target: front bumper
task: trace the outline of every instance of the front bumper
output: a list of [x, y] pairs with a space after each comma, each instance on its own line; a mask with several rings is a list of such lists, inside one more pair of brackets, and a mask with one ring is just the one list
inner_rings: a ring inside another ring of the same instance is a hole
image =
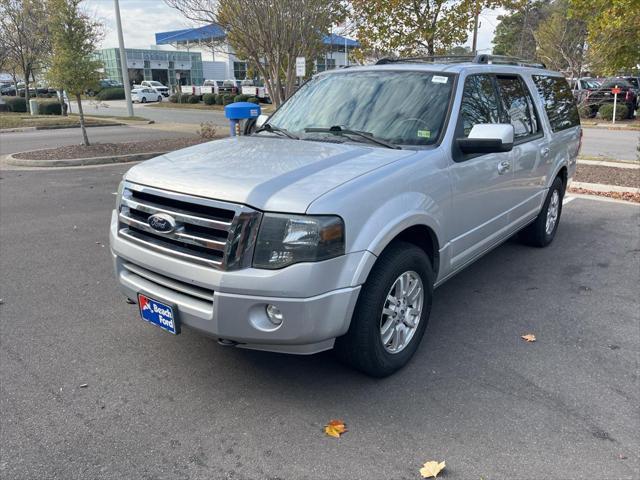
[[[126, 241], [117, 236], [118, 221], [114, 211], [111, 223], [110, 241], [117, 280], [124, 294], [135, 301], [139, 292], [177, 307], [179, 321], [185, 325], [240, 347], [289, 353], [309, 354], [332, 348], [335, 338], [346, 333], [363, 282], [376, 257], [369, 252], [358, 252], [322, 262], [296, 264], [281, 270], [265, 270], [249, 268], [235, 271], [222, 271], [187, 262], [152, 251]], [[276, 305], [284, 315], [283, 323], [277, 327], [270, 323], [266, 315], [267, 304]]]

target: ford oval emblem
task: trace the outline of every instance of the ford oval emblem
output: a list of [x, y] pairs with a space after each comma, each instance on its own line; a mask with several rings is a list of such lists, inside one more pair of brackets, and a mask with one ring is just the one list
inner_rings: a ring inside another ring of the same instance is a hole
[[154, 230], [161, 233], [170, 233], [174, 231], [176, 227], [176, 223], [175, 219], [171, 216], [163, 213], [160, 213], [149, 216], [147, 220], [148, 225]]

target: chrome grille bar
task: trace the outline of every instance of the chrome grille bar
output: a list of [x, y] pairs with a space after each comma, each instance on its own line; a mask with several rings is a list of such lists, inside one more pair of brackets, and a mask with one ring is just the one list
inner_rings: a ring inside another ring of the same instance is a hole
[[[191, 195], [168, 191], [129, 182], [125, 182], [118, 213], [119, 225], [119, 235], [123, 238], [146, 248], [187, 261], [206, 265], [218, 269], [228, 270], [242, 268], [250, 265], [258, 226], [261, 218], [261, 213], [243, 205], [233, 204]], [[147, 219], [154, 214], [163, 214], [171, 217], [173, 229], [165, 232], [152, 228]]]

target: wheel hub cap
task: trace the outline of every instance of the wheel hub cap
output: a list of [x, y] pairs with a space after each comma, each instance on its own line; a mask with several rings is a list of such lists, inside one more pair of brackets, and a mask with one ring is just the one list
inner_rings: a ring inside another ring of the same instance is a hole
[[547, 211], [545, 230], [546, 234], [550, 235], [553, 231], [557, 222], [559, 212], [560, 204], [560, 196], [558, 190], [554, 190], [551, 197]]
[[424, 301], [424, 290], [421, 278], [415, 271], [407, 271], [397, 278], [390, 289], [385, 300], [380, 321], [380, 331], [381, 341], [386, 351], [390, 353], [399, 353], [409, 344], [418, 327], [421, 317]]

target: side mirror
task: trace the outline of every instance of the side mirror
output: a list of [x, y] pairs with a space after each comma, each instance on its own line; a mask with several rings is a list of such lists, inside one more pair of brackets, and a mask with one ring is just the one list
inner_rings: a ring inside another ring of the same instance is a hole
[[506, 152], [511, 151], [513, 147], [514, 129], [511, 124], [475, 124], [472, 128], [467, 138], [458, 138], [457, 141], [460, 150], [466, 154], [487, 153]]
[[262, 114], [258, 116], [256, 120], [255, 127], [258, 128], [262, 127], [265, 124], [269, 117], [270, 116]]

